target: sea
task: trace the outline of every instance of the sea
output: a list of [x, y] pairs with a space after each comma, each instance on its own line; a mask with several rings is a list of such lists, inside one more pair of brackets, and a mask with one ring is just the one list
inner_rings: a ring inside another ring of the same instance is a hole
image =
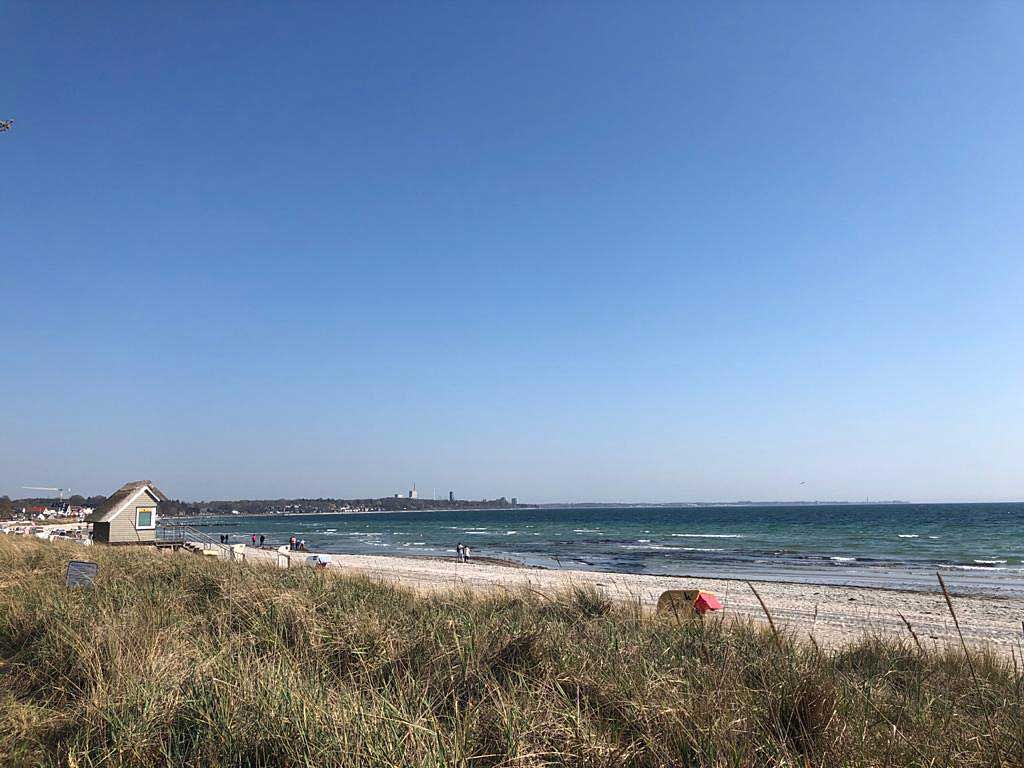
[[293, 515], [224, 516], [192, 518], [188, 523], [214, 536], [228, 532], [236, 543], [254, 534], [266, 536], [267, 546], [285, 545], [291, 535], [305, 540], [307, 549], [315, 552], [451, 558], [459, 542], [470, 547], [471, 556], [497, 558], [537, 567], [629, 573], [784, 581], [934, 591], [938, 585], [936, 574], [942, 574], [954, 592], [1024, 597], [1024, 503], [986, 504], [865, 504], [769, 506], [633, 506]]

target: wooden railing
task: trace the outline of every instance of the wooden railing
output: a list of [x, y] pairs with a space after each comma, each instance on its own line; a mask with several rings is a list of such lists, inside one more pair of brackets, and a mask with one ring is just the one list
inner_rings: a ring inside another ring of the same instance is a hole
[[216, 551], [223, 557], [230, 559], [233, 551], [230, 546], [215, 539], [210, 535], [200, 530], [188, 525], [177, 523], [170, 523], [159, 526], [156, 532], [156, 539], [158, 543], [179, 543], [183, 545], [189, 543], [198, 545], [201, 549]]

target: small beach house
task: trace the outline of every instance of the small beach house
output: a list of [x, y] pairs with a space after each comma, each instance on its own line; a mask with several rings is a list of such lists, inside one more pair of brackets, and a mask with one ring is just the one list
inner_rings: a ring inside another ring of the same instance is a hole
[[156, 542], [157, 506], [160, 501], [166, 501], [167, 497], [147, 479], [125, 484], [108, 498], [87, 517], [85, 521], [93, 523], [93, 539], [94, 543], [117, 544], [150, 544]]

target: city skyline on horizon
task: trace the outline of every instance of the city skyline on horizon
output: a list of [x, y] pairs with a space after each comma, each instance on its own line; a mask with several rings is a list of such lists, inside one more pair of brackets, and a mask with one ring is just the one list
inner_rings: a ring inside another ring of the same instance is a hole
[[[916, 500], [897, 497], [887, 498], [854, 498], [726, 499], [609, 499], [585, 498], [533, 500], [506, 493], [495, 493], [464, 497], [457, 496], [453, 490], [446, 490], [438, 494], [435, 487], [430, 497], [414, 495], [415, 485], [407, 491], [365, 495], [330, 493], [319, 495], [304, 494], [255, 496], [240, 494], [204, 498], [170, 495], [175, 500], [190, 504], [207, 502], [246, 501], [338, 500], [342, 501], [394, 499], [439, 502], [491, 501], [503, 498], [514, 504], [529, 506], [676, 506], [754, 506], [797, 505], [948, 504], [989, 504], [1024, 503], [1024, 499], [1000, 499]], [[64, 490], [63, 500], [76, 495], [88, 498], [99, 495], [107, 496], [115, 490], [84, 493], [69, 487]], [[6, 493], [0, 487], [0, 496], [7, 496], [12, 499], [42, 499], [50, 496]], [[157, 486], [162, 484], [158, 481], [153, 481]], [[59, 496], [52, 496], [56, 502]]]

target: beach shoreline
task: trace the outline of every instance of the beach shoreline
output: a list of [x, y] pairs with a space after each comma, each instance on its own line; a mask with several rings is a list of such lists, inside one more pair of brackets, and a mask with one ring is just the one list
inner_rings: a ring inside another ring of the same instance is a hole
[[[672, 589], [700, 589], [715, 593], [723, 603], [722, 617], [766, 622], [765, 612], [750, 584], [764, 601], [776, 624], [786, 631], [828, 647], [837, 647], [876, 633], [915, 642], [906, 628], [908, 623], [922, 644], [937, 646], [958, 643], [960, 636], [941, 591], [928, 592], [885, 588], [723, 578], [669, 576], [529, 567], [475, 559], [465, 564], [447, 558], [303, 552], [285, 551], [292, 567], [304, 567], [308, 558], [323, 554], [330, 558], [329, 573], [362, 575], [407, 587], [424, 594], [464, 589], [481, 593], [524, 590], [549, 595], [575, 587], [594, 587], [614, 601], [636, 603], [653, 611], [662, 592]], [[1024, 597], [960, 595], [951, 596], [965, 643], [974, 647], [987, 646], [1002, 654], [1019, 653], [1024, 645]], [[246, 562], [277, 567], [279, 550], [245, 547]]]
[[[929, 594], [942, 595], [938, 580], [929, 588], [915, 588], [893, 585], [838, 584], [815, 580], [813, 575], [821, 572], [808, 571], [812, 575], [805, 579], [749, 577], [737, 575], [721, 575], [709, 576], [698, 573], [668, 573], [646, 574], [601, 569], [569, 568], [559, 568], [508, 558], [474, 554], [468, 565], [483, 564], [519, 570], [530, 570], [560, 573], [579, 573], [633, 576], [670, 579], [707, 580], [745, 584], [780, 584], [799, 588], [822, 587], [891, 592], [909, 595]], [[1018, 601], [1024, 603], [1024, 599], [1016, 595], [1001, 594], [974, 587], [965, 588], [954, 580], [944, 577], [952, 596], [958, 598], [968, 597], [989, 600]], [[455, 556], [435, 554], [407, 554], [396, 552], [385, 555], [365, 555], [365, 557], [400, 560], [423, 560], [449, 564], [453, 566], [463, 566]], [[295, 550], [287, 553], [293, 556], [314, 556], [323, 555], [333, 558], [352, 556], [364, 556], [357, 553], [345, 553], [322, 551]], [[264, 547], [255, 549], [263, 552], [276, 551], [281, 548]], [[247, 553], [254, 548], [247, 544]]]
[[903, 592], [938, 591], [937, 571], [945, 577], [955, 593], [997, 598], [1024, 597], [1024, 552], [1017, 543], [1024, 528], [1024, 505], [909, 505], [898, 508], [874, 504], [818, 507], [686, 508], [657, 507], [455, 512], [442, 514], [397, 512], [378, 515], [313, 515], [279, 518], [235, 516], [192, 523], [209, 535], [228, 533], [232, 541], [248, 541], [251, 535], [265, 536], [267, 544], [277, 546], [296, 536], [312, 551], [390, 556], [433, 557], [454, 556], [458, 541], [470, 546], [474, 554], [506, 559], [533, 568], [656, 575], [683, 578], [715, 578], [893, 589]]

